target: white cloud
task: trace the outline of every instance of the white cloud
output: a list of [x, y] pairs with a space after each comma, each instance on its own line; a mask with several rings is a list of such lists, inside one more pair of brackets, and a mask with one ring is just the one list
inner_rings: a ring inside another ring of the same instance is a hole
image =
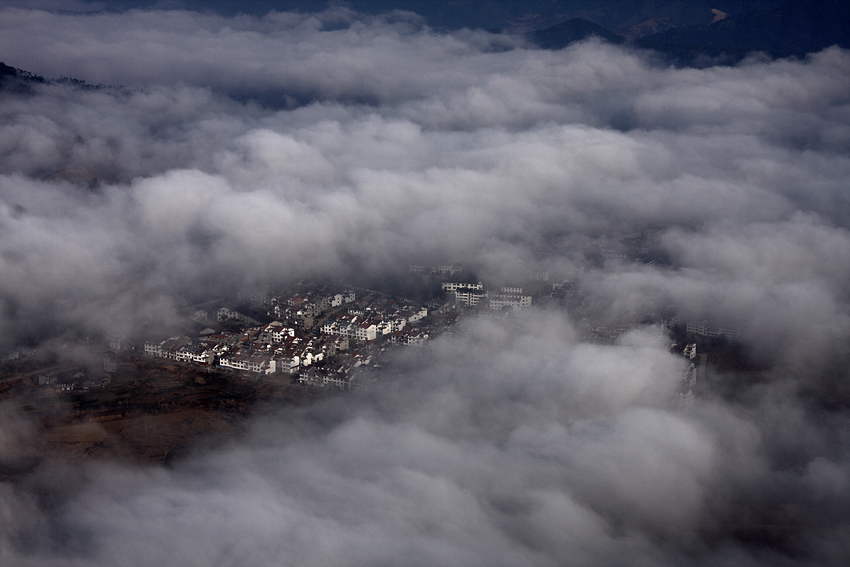
[[[0, 92], [0, 333], [3, 345], [75, 326], [94, 333], [126, 332], [141, 322], [172, 324], [179, 295], [230, 290], [240, 282], [267, 283], [307, 276], [378, 275], [423, 258], [445, 261], [469, 258], [483, 278], [512, 279], [538, 268], [586, 267], [581, 289], [598, 316], [612, 322], [673, 308], [689, 319], [715, 318], [742, 327], [743, 348], [765, 365], [760, 381], [733, 402], [707, 399], [689, 415], [669, 410], [666, 401], [683, 365], [660, 333], [640, 329], [607, 346], [581, 343], [567, 315], [541, 312], [511, 322], [467, 324], [452, 340], [438, 341], [423, 359], [408, 353], [405, 379], [420, 386], [391, 401], [338, 400], [260, 420], [246, 440], [187, 458], [173, 469], [94, 466], [66, 474], [77, 482], [50, 488], [55, 473], [43, 464], [21, 482], [2, 484], [0, 516], [20, 519], [19, 527], [0, 532], [3, 565], [228, 564], [338, 564], [505, 565], [741, 563], [840, 563], [848, 459], [844, 419], [834, 412], [809, 413], [808, 399], [847, 404], [846, 365], [850, 322], [848, 204], [848, 52], [834, 48], [800, 61], [750, 61], [735, 68], [662, 69], [647, 56], [591, 41], [554, 53], [523, 48], [517, 40], [478, 32], [437, 34], [412, 20], [364, 17], [341, 8], [318, 14], [271, 14], [262, 19], [155, 10], [76, 15], [8, 8], [0, 11], [0, 45], [7, 63], [50, 76], [68, 75], [127, 88], [90, 90], [66, 85], [35, 85], [30, 93]], [[620, 236], [641, 231], [671, 264], [593, 263], [600, 250], [621, 246]], [[771, 549], [757, 548], [735, 525], [796, 525]], [[60, 498], [55, 509], [40, 505], [41, 490]]]

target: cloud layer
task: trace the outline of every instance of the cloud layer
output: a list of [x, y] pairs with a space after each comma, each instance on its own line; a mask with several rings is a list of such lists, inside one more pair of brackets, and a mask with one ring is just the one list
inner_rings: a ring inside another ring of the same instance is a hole
[[[565, 270], [583, 266], [582, 292], [600, 319], [618, 322], [672, 309], [688, 320], [716, 319], [741, 327], [744, 350], [765, 368], [764, 379], [732, 403], [708, 397], [687, 414], [668, 409], [667, 399], [682, 366], [659, 331], [637, 330], [608, 346], [581, 343], [568, 315], [539, 312], [515, 321], [469, 323], [453, 337], [397, 361], [405, 387], [397, 399], [341, 399], [264, 418], [240, 442], [196, 455], [170, 469], [127, 469], [105, 463], [68, 471], [45, 463], [24, 480], [0, 484], [0, 556], [4, 565], [181, 564], [285, 565], [843, 564], [849, 554], [847, 417], [827, 408], [846, 407], [850, 306], [850, 156], [850, 52], [832, 48], [799, 61], [751, 59], [736, 67], [669, 69], [652, 56], [589, 41], [556, 53], [529, 49], [519, 39], [480, 32], [434, 33], [409, 13], [367, 18], [347, 10], [232, 18], [175, 10], [76, 15], [8, 8], [0, 12], [0, 48], [6, 63], [48, 76], [69, 76], [123, 87], [94, 89], [67, 84], [36, 85], [30, 93], [0, 92], [0, 347], [71, 328], [100, 335], [175, 322], [182, 299], [300, 278], [398, 273], [410, 263], [468, 260], [490, 281], [521, 280], [532, 269]], [[601, 251], [622, 248], [623, 236], [642, 231], [661, 263], [597, 262]], [[15, 463], [32, 432], [11, 410], [4, 410], [0, 460]]]

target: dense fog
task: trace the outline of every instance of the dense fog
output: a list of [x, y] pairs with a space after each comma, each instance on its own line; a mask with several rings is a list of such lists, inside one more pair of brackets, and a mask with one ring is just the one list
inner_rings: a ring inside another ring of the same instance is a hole
[[[847, 413], [850, 348], [850, 53], [834, 47], [800, 60], [770, 60], [755, 54], [736, 67], [674, 68], [656, 55], [588, 40], [561, 51], [540, 51], [517, 37], [473, 31], [437, 34], [412, 13], [364, 16], [342, 7], [315, 14], [273, 12], [263, 18], [161, 10], [94, 14], [0, 9], [0, 60], [39, 75], [84, 80], [32, 83], [0, 91], [0, 351], [73, 332], [102, 337], [170, 326], [188, 300], [301, 279], [361, 278], [373, 282], [405, 272], [409, 264], [464, 262], [488, 282], [521, 283], [531, 270], [581, 274], [580, 286], [600, 320], [617, 321], [675, 312], [685, 319], [719, 321], [740, 328], [742, 349], [759, 369], [758, 381], [742, 376], [734, 396], [706, 393], [684, 412], [669, 403], [684, 364], [659, 326], [636, 327], [612, 345], [582, 342], [571, 313], [535, 309], [508, 319], [467, 319], [453, 335], [398, 354], [399, 392], [393, 396], [345, 396], [256, 418], [247, 435], [198, 451], [166, 468], [102, 462], [74, 465], [32, 453], [36, 426], [10, 406], [0, 408], [0, 463], [8, 467], [40, 458], [28, 473], [0, 482], [0, 564], [14, 566], [95, 565], [845, 565], [850, 553], [850, 444]], [[620, 251], [624, 235], [643, 234], [658, 262], [599, 261], [600, 251]]]

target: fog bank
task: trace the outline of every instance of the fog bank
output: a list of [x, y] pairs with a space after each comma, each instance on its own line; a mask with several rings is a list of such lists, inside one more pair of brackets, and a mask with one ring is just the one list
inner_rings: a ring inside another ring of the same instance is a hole
[[[548, 270], [555, 279], [581, 272], [577, 285], [598, 321], [615, 322], [670, 315], [739, 327], [741, 349], [760, 369], [757, 381], [743, 375], [735, 398], [707, 392], [686, 412], [669, 403], [685, 363], [658, 326], [636, 328], [611, 345], [582, 342], [575, 313], [534, 310], [509, 319], [467, 320], [455, 334], [398, 355], [399, 394], [385, 399], [347, 396], [258, 418], [244, 438], [206, 448], [167, 468], [98, 463], [71, 466], [32, 452], [34, 428], [12, 405], [0, 411], [0, 485], [0, 561], [5, 565], [376, 565], [844, 565], [850, 554], [847, 429], [850, 280], [850, 53], [834, 47], [800, 61], [751, 58], [736, 67], [670, 69], [652, 55], [590, 41], [556, 52], [536, 50], [516, 38], [479, 32], [435, 33], [413, 15], [365, 16], [338, 7], [319, 14], [272, 13], [262, 18], [157, 10], [84, 15], [11, 8], [0, 10], [0, 52], [5, 63], [50, 77], [71, 76], [105, 88], [66, 83], [33, 84], [27, 92], [0, 90], [0, 350], [74, 333], [99, 337], [158, 331], [180, 322], [191, 300], [303, 279], [358, 278], [368, 282], [405, 273], [409, 264], [464, 262], [485, 280], [521, 285], [532, 270]], [[635, 233], [643, 240], [637, 254], [627, 247]]]

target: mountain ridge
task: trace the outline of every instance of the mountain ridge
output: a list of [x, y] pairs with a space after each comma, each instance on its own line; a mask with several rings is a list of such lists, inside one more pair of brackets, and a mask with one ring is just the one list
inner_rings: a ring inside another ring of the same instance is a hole
[[[691, 25], [675, 27], [629, 40], [635, 46], [661, 52], [681, 64], [694, 65], [704, 60], [738, 62], [752, 52], [762, 52], [774, 57], [802, 56], [835, 45], [850, 49], [850, 6], [837, 0], [786, 0], [776, 8], [731, 14], [717, 8], [711, 12], [714, 21], [703, 25]], [[577, 18], [526, 34], [531, 42], [545, 49], [558, 49], [591, 36], [596, 36], [612, 43], [623, 43], [627, 37], [590, 21]], [[649, 25], [645, 21], [637, 25]]]
[[835, 45], [846, 48], [850, 47], [850, 6], [836, 0], [788, 0], [776, 9], [750, 12], [725, 18], [707, 26], [691, 26], [669, 30], [637, 40], [637, 45], [671, 53], [680, 53], [706, 51], [725, 51], [729, 53], [742, 55], [753, 52], [763, 52], [775, 57], [801, 56]]

